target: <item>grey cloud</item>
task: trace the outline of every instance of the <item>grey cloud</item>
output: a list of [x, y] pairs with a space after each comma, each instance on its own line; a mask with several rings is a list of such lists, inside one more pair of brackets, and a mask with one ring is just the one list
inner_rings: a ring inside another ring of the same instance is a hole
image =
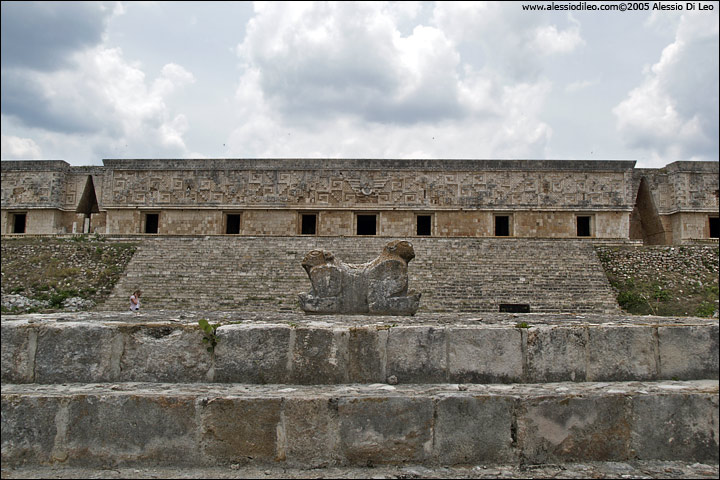
[[72, 53], [100, 43], [107, 19], [111, 12], [98, 2], [7, 2], [3, 1], [1, 5], [1, 62], [3, 68], [18, 67], [50, 72], [67, 64]]
[[[282, 22], [282, 12], [274, 9], [255, 18], [239, 51], [242, 58], [259, 73], [259, 87], [274, 109], [286, 115], [286, 119], [300, 123], [308, 121], [314, 116], [355, 116], [372, 122], [406, 124], [455, 118], [463, 113], [457, 95], [457, 80], [454, 76], [455, 57], [447, 41], [442, 38], [426, 52], [418, 53], [420, 67], [404, 65], [403, 53], [395, 42], [399, 33], [385, 16], [381, 22], [378, 12], [367, 6], [342, 3], [332, 7], [315, 5], [298, 15], [291, 24]], [[332, 9], [333, 17], [326, 11]]]
[[70, 105], [62, 105], [52, 101], [45, 92], [43, 87], [35, 82], [24, 72], [2, 71], [2, 95], [0, 99], [0, 109], [4, 115], [13, 116], [26, 126], [45, 129], [51, 131], [71, 134], [76, 133], [88, 133], [97, 131], [101, 123], [91, 115], [76, 112]]
[[[424, 89], [406, 98], [400, 99], [393, 98], [400, 87], [400, 82], [395, 78], [363, 75], [355, 76], [344, 73], [338, 76], [322, 75], [323, 65], [306, 65], [307, 71], [311, 75], [283, 75], [280, 71], [270, 76], [265, 69], [261, 75], [262, 88], [276, 108], [302, 122], [309, 117], [352, 114], [371, 122], [405, 124], [457, 118], [463, 115], [464, 111], [457, 101], [457, 91], [454, 87], [443, 90]], [[312, 80], [316, 73], [321, 73], [320, 77]]]
[[[641, 86], [630, 92], [628, 98], [614, 109], [621, 127], [624, 141], [631, 147], [654, 151], [663, 156], [716, 159], [719, 141], [717, 133], [720, 126], [718, 110], [718, 86], [720, 66], [718, 60], [720, 52], [716, 26], [704, 24], [705, 18], [688, 16], [681, 20], [674, 43], [667, 47]], [[663, 109], [654, 108], [658, 103], [667, 106]], [[649, 114], [642, 116], [643, 110], [647, 110]]]
[[323, 114], [327, 115], [335, 111], [351, 112], [362, 115], [368, 110], [373, 110], [378, 103], [382, 103], [400, 87], [399, 83], [389, 62], [373, 51], [365, 51], [357, 47], [355, 53], [342, 57], [335, 57], [318, 52], [305, 52], [300, 45], [294, 45], [286, 54], [270, 57], [254, 58], [255, 64], [261, 71], [260, 80], [263, 90], [276, 107], [285, 113], [300, 116]]
[[717, 149], [718, 115], [718, 88], [720, 65], [718, 59], [720, 52], [718, 36], [701, 38], [688, 45], [682, 55], [678, 55], [677, 62], [670, 73], [660, 78], [661, 84], [665, 90], [675, 101], [675, 108], [683, 118], [689, 119], [696, 115], [702, 126], [702, 130], [707, 133], [710, 138], [714, 138]]

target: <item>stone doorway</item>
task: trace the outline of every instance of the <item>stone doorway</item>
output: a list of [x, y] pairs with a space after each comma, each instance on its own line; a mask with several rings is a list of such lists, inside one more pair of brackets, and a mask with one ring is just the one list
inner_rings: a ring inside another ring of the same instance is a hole
[[657, 210], [647, 179], [643, 176], [640, 181], [634, 209], [631, 215], [630, 230], [629, 235], [631, 239], [642, 240], [644, 244], [653, 245], [662, 245], [668, 243], [663, 225]]
[[82, 233], [90, 233], [92, 213], [99, 213], [99, 207], [92, 176], [88, 175], [83, 192], [75, 212], [80, 213], [85, 215]]

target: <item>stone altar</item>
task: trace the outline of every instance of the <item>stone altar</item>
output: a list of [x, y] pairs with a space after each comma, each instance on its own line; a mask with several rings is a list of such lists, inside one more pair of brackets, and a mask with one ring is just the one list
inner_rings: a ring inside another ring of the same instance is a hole
[[302, 265], [311, 281], [312, 291], [299, 295], [301, 308], [308, 314], [326, 314], [331, 313], [389, 315], [414, 315], [418, 308], [421, 294], [413, 291], [408, 291], [408, 263], [415, 257], [414, 248], [410, 242], [397, 240], [388, 243], [378, 257], [370, 262], [362, 264], [350, 264], [339, 261], [331, 252], [320, 250], [312, 250], [303, 258]]

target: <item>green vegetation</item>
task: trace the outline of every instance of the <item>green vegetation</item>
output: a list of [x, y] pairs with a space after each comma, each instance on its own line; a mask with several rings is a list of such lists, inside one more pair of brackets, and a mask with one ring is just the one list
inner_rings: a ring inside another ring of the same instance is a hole
[[206, 350], [211, 354], [213, 354], [219, 340], [217, 336], [217, 330], [220, 326], [220, 324], [210, 324], [206, 319], [202, 319], [198, 321], [199, 325], [204, 334], [202, 342], [206, 344], [207, 346]]
[[696, 316], [707, 317], [712, 316], [717, 307], [718, 291], [717, 283], [708, 285], [698, 282], [691, 282], [687, 284], [679, 284], [669, 281], [661, 275], [659, 279], [651, 282], [636, 281], [632, 278], [621, 281], [609, 274], [610, 283], [618, 293], [617, 299], [621, 308], [631, 314], [644, 315], [650, 314], [664, 316]]
[[65, 300], [77, 297], [96, 305], [106, 301], [136, 250], [137, 245], [133, 243], [111, 242], [100, 236], [78, 235], [64, 238], [52, 237], [31, 237], [2, 239], [2, 295], [22, 295], [35, 305], [23, 308], [2, 308], [2, 313], [46, 313], [63, 309]]
[[610, 283], [617, 293], [617, 301], [621, 308], [628, 313], [639, 315], [680, 316], [691, 316], [710, 317], [717, 311], [719, 291], [718, 286], [718, 247], [700, 246], [681, 246], [677, 247], [597, 247], [598, 256], [604, 268]]

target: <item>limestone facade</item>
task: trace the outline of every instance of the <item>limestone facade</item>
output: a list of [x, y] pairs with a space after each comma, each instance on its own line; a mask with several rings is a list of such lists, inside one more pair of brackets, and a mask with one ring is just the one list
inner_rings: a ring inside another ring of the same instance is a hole
[[64, 234], [68, 233], [190, 235], [303, 235], [336, 236], [372, 235], [408, 238], [413, 236], [628, 239], [654, 244], [682, 243], [718, 237], [718, 162], [674, 162], [661, 169], [636, 169], [633, 161], [462, 160], [304, 159], [105, 159], [102, 166], [74, 167], [63, 161], [2, 161], [2, 234]]

